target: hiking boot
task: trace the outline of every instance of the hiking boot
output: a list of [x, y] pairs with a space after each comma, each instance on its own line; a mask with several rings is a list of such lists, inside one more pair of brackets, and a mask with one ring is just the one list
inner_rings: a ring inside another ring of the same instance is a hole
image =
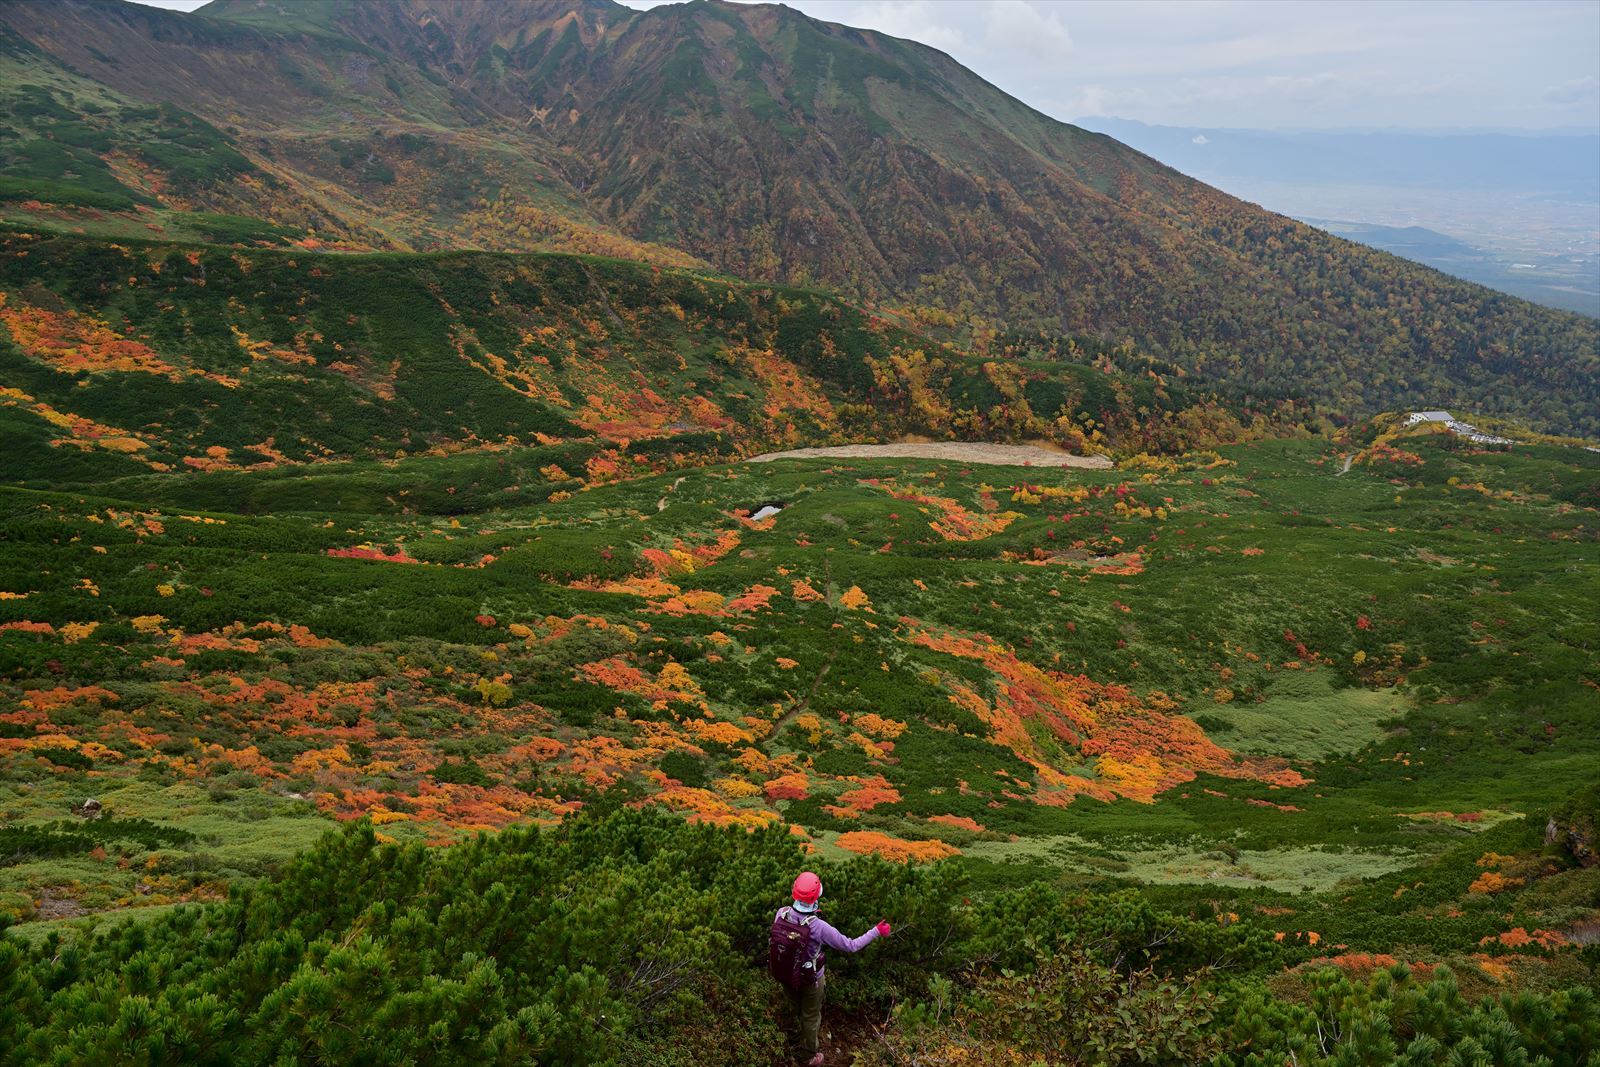
[[806, 1063], [806, 1067], [823, 1067], [824, 1061], [824, 1054], [819, 1051]]

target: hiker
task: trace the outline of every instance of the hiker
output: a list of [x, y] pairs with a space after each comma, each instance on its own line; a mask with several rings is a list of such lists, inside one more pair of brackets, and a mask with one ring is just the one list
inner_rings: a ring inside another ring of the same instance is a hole
[[856, 938], [847, 938], [817, 914], [822, 885], [819, 876], [809, 871], [801, 874], [793, 884], [791, 905], [780, 909], [775, 915], [770, 933], [769, 971], [784, 987], [791, 1007], [798, 1015], [802, 1053], [808, 1056], [807, 1067], [820, 1067], [825, 1060], [817, 1042], [824, 996], [826, 947], [853, 954], [878, 938], [891, 934], [891, 925], [883, 920]]

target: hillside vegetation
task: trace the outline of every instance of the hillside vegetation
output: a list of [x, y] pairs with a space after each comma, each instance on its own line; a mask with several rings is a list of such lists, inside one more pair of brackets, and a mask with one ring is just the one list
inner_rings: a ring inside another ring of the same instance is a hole
[[[1591, 928], [1600, 905], [1586, 786], [1598, 757], [1593, 505], [1600, 456], [1565, 445], [1466, 450], [1447, 435], [1369, 435], [1343, 440], [1266, 441], [1098, 472], [879, 461], [713, 466], [617, 482], [561, 472], [533, 498], [502, 491], [563, 458], [562, 445], [255, 471], [149, 472], [64, 492], [2, 490], [0, 789], [0, 907], [25, 924], [1, 944], [9, 1010], [0, 1019], [17, 1062], [75, 1062], [112, 1046], [180, 1060], [344, 1062], [358, 1046], [382, 1063], [422, 1055], [549, 1062], [764, 1063], [783, 1056], [770, 988], [755, 961], [764, 916], [801, 863], [823, 867], [835, 918], [847, 925], [889, 915], [901, 932], [875, 958], [837, 968], [835, 1040], [870, 1063], [979, 1062], [1122, 1062], [1160, 1033], [1173, 1063], [1386, 1062], [1389, 1047], [1431, 1064], [1493, 1046], [1579, 1065], [1595, 1046], [1593, 999]], [[1071, 1044], [1038, 1013], [1050, 1000], [1076, 1022]], [[356, 825], [293, 860], [332, 820]], [[481, 831], [556, 822], [430, 852]], [[97, 820], [73, 816], [86, 795], [103, 806]], [[1042, 984], [1025, 996], [1007, 968]], [[100, 917], [95, 941], [73, 931]]]
[[[191, 16], [110, 0], [0, 6], [0, 1064], [504, 1064], [774, 1067], [792, 1059], [781, 995], [762, 967], [762, 935], [800, 869], [822, 873], [827, 915], [849, 934], [888, 918], [894, 935], [828, 966], [828, 1062], [858, 1066], [1593, 1067], [1600, 1059], [1600, 564], [1600, 452], [1574, 434], [1600, 431], [1600, 326], [1448, 279], [1233, 201], [1103, 137], [1048, 120], [926, 47], [764, 6], [704, 1], [637, 12], [605, 0], [218, 0]], [[985, 465], [980, 442], [1096, 455], [1087, 465]], [[1441, 405], [1500, 435], [1487, 445], [1405, 416]], [[907, 456], [763, 453], [871, 442], [923, 447]]]
[[707, 265], [751, 279], [828, 287], [855, 301], [934, 309], [959, 321], [1131, 341], [1193, 373], [1277, 391], [1296, 390], [1360, 413], [1407, 406], [1475, 406], [1492, 394], [1503, 411], [1551, 430], [1593, 432], [1600, 426], [1600, 328], [1593, 319], [1539, 308], [1340, 239], [1225, 196], [1105, 137], [1047, 119], [930, 48], [813, 20], [781, 7], [699, 2], [637, 12], [606, 0], [544, 0], [537, 4], [216, 2], [192, 17], [122, 3], [70, 2], [0, 8], [9, 115], [0, 148], [0, 186], [11, 218], [27, 225], [241, 242], [290, 241], [353, 249], [548, 249], [601, 253], [679, 266]]
[[0, 420], [13, 480], [52, 485], [139, 471], [242, 469], [538, 444], [554, 450], [537, 465], [562, 464], [555, 479], [531, 468], [502, 488], [538, 500], [567, 476], [613, 479], [749, 449], [918, 433], [984, 439], [1044, 439], [1079, 449], [1168, 450], [1232, 441], [1320, 422], [1307, 403], [1222, 398], [1124, 347], [1061, 345], [1034, 358], [978, 358], [819, 293], [745, 284], [620, 261], [557, 255], [328, 256], [0, 233]]

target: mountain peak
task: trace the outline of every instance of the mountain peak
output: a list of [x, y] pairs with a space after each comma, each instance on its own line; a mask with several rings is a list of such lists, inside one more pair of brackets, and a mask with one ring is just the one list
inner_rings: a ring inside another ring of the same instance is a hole
[[214, 0], [196, 13], [207, 17], [270, 32], [294, 32], [342, 35], [369, 46], [403, 49], [400, 54], [423, 58], [410, 48], [418, 37], [427, 44], [427, 56], [444, 62], [477, 61], [485, 51], [497, 48], [508, 50], [523, 47], [541, 32], [573, 22], [590, 39], [638, 13], [614, 0], [523, 0], [517, 3], [490, 3], [477, 0], [395, 0], [379, 3], [362, 0]]
[[[785, 7], [704, 0], [638, 12], [607, 0], [537, 0], [527, 3], [216, 0], [197, 18], [86, 2], [0, 5], [0, 20], [57, 70], [44, 80], [18, 69], [13, 84], [106, 86], [129, 103], [178, 104], [211, 132], [156, 131], [148, 118], [131, 119], [121, 155], [142, 159], [147, 173], [92, 153], [73, 158], [98, 184], [94, 196], [143, 197], [178, 213], [200, 210], [256, 217], [350, 247], [590, 250], [713, 268], [762, 281], [828, 287], [851, 299], [1008, 327], [1136, 341], [1189, 370], [1269, 390], [1307, 393], [1365, 410], [1477, 401], [1484, 387], [1540, 392], [1519, 414], [1550, 426], [1600, 428], [1600, 371], [1595, 322], [1545, 311], [1361, 247], [1227, 196], [1109, 138], [1054, 120], [1008, 95], [938, 51], [879, 33], [822, 22]], [[1381, 373], [1349, 363], [1350, 352], [1384, 353]], [[114, 120], [89, 118], [80, 138], [106, 138]], [[198, 143], [219, 145], [207, 166], [187, 158]], [[28, 136], [60, 137], [46, 122]]]

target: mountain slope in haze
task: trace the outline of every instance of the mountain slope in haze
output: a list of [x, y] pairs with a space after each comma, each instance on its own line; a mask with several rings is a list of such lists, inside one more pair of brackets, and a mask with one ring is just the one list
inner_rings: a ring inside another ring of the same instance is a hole
[[1307, 217], [1303, 221], [1346, 238], [1425, 264], [1443, 272], [1548, 306], [1600, 318], [1600, 258], [1596, 258], [1593, 271], [1587, 269], [1583, 258], [1566, 251], [1512, 257], [1421, 226], [1391, 226], [1369, 223], [1329, 220]]
[[12, 50], [137, 103], [180, 101], [283, 192], [246, 198], [233, 178], [211, 183], [207, 209], [251, 215], [350, 247], [562, 248], [711, 266], [754, 279], [825, 285], [856, 299], [928, 306], [1005, 322], [1115, 338], [1129, 336], [1189, 370], [1275, 390], [1301, 390], [1349, 409], [1485, 404], [1556, 430], [1600, 430], [1600, 331], [1593, 322], [1543, 310], [1352, 244], [1223, 195], [1105, 137], [1053, 121], [990, 86], [942, 53], [908, 41], [820, 22], [781, 7], [700, 2], [636, 12], [605, 0], [547, 0], [522, 6], [417, 0], [388, 4], [217, 0], [196, 17], [82, 0], [0, 8]]
[[[1461, 278], [1548, 306], [1600, 317], [1600, 243], [1594, 222], [1600, 215], [1600, 134], [1526, 132], [1522, 133], [1310, 130], [1250, 130], [1154, 126], [1117, 118], [1094, 118], [1086, 124], [1197, 178], [1262, 206]], [[1439, 247], [1405, 232], [1419, 225], [1454, 237], [1457, 247]], [[1322, 220], [1343, 220], [1352, 227], [1322, 224]]]

